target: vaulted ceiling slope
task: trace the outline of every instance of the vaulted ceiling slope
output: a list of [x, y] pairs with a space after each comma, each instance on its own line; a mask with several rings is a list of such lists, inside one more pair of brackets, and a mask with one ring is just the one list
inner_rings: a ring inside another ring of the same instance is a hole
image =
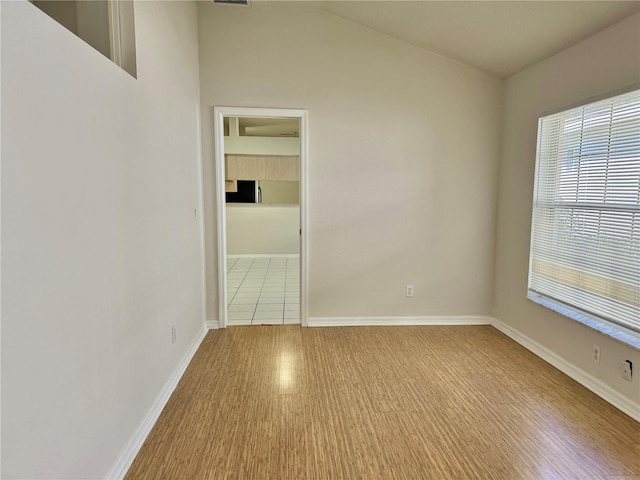
[[508, 77], [639, 11], [640, 1], [523, 1], [515, 0], [493, 1], [401, 1], [310, 1], [274, 2], [266, 0], [252, 0], [251, 7], [266, 7], [270, 5], [286, 6], [290, 8], [319, 7], [346, 19], [409, 43], [467, 64], [501, 77]]

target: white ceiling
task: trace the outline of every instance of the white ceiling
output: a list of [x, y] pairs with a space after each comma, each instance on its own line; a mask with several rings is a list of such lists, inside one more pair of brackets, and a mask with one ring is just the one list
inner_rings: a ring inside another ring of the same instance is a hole
[[[288, 8], [313, 6], [322, 8], [339, 16], [396, 38], [502, 77], [507, 77], [571, 45], [640, 10], [640, 1], [533, 1], [513, 0], [491, 1], [463, 1], [459, 0], [441, 1], [309, 1], [275, 2], [260, 0], [252, 0], [251, 6], [284, 5]], [[640, 30], [637, 38], [640, 43]]]

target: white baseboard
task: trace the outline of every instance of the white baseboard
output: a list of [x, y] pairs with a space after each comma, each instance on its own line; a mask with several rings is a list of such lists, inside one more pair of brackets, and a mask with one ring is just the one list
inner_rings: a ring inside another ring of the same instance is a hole
[[219, 321], [217, 320], [207, 320], [205, 323], [205, 325], [206, 329], [210, 330], [214, 329], [218, 329], [220, 328]]
[[134, 433], [105, 478], [109, 480], [119, 480], [123, 479], [132, 463], [173, 392], [198, 348], [205, 336], [208, 330], [203, 327], [198, 333], [178, 366], [169, 379], [164, 385], [144, 419]]
[[577, 367], [547, 348], [521, 333], [505, 323], [497, 319], [493, 318], [492, 325], [497, 329], [530, 351], [556, 368], [632, 418], [640, 423], [640, 406], [627, 397], [625, 397], [605, 383]]
[[493, 318], [485, 316], [437, 316], [405, 317], [399, 316], [395, 317], [389, 316], [381, 316], [379, 317], [309, 317], [307, 326], [312, 327], [358, 326], [396, 326], [419, 325], [491, 325]]
[[236, 255], [227, 255], [227, 258], [234, 258], [238, 259], [245, 258], [297, 258], [301, 255], [297, 254], [238, 254]]

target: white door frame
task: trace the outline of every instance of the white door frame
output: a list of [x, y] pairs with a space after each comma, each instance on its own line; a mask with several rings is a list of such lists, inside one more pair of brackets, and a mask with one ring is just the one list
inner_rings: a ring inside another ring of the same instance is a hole
[[227, 263], [225, 189], [224, 124], [224, 117], [263, 118], [267, 117], [286, 118], [298, 118], [300, 123], [300, 226], [301, 231], [300, 248], [300, 315], [301, 325], [306, 327], [308, 323], [308, 239], [307, 234], [308, 228], [308, 110], [293, 109], [230, 107], [214, 107], [214, 132], [215, 148], [214, 152], [216, 179], [218, 278], [219, 328], [226, 328], [228, 324], [227, 315]]

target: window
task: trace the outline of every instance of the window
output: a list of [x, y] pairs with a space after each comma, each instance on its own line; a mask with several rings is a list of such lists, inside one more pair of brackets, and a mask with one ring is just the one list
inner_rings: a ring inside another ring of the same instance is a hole
[[29, 0], [38, 8], [132, 75], [136, 77], [136, 65], [133, 2], [129, 0]]
[[640, 348], [640, 89], [627, 93], [539, 118], [529, 271], [528, 298]]

